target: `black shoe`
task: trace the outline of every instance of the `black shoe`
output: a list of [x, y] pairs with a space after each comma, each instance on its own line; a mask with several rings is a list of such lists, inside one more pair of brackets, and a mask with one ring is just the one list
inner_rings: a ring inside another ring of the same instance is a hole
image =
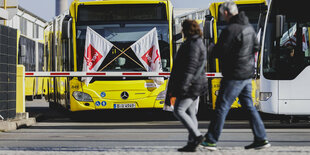
[[179, 152], [196, 152], [197, 147], [206, 139], [202, 136], [199, 136], [195, 138], [193, 142], [188, 142], [186, 146], [183, 147], [178, 149]]
[[196, 147], [190, 143], [187, 144], [187, 145], [183, 147], [178, 149], [179, 152], [196, 152]]
[[270, 147], [272, 145], [266, 140], [258, 142], [253, 142], [252, 144], [245, 146], [245, 149], [262, 149]]

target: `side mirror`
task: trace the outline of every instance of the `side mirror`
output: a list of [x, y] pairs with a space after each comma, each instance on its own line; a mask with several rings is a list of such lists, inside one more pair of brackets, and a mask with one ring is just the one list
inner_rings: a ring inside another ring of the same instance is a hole
[[205, 21], [205, 25], [203, 30], [204, 38], [207, 39], [213, 39], [214, 35], [213, 37], [213, 31], [214, 17], [210, 15], [207, 15]]
[[276, 15], [276, 38], [281, 38], [284, 32], [283, 32], [285, 20], [285, 16], [283, 15]]
[[62, 39], [70, 39], [71, 37], [71, 31], [72, 21], [72, 17], [68, 15], [66, 15], [63, 20], [62, 25]]

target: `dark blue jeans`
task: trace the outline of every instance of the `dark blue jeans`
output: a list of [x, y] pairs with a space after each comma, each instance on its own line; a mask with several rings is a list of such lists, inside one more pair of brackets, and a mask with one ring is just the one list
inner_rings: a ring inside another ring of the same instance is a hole
[[259, 114], [256, 109], [253, 105], [252, 96], [252, 88], [251, 79], [243, 80], [226, 80], [224, 77], [221, 82], [219, 93], [216, 102], [215, 115], [211, 122], [209, 126], [208, 132], [206, 135], [207, 140], [211, 143], [216, 143], [218, 140], [224, 125], [225, 120], [229, 110], [230, 110], [232, 104], [237, 97], [239, 97], [239, 100], [243, 108], [247, 111], [248, 115], [248, 120], [249, 118], [251, 128], [254, 135], [254, 141], [261, 141], [266, 140], [266, 134], [264, 125], [261, 119]]

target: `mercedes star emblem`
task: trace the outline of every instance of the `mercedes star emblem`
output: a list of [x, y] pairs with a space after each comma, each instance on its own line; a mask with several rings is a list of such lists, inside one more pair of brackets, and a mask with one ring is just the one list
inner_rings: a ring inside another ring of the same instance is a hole
[[128, 99], [129, 95], [128, 92], [125, 91], [121, 93], [121, 98], [125, 100]]

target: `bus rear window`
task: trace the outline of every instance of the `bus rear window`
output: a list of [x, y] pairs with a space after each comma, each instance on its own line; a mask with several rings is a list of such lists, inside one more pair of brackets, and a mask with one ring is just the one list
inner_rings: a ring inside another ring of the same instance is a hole
[[121, 5], [80, 5], [78, 11], [78, 22], [104, 22], [125, 21], [146, 21], [150, 20], [154, 21], [155, 20], [167, 20], [167, 18], [166, 9], [164, 4], [145, 4], [141, 5], [141, 4], [137, 5], [129, 4], [123, 4]]

